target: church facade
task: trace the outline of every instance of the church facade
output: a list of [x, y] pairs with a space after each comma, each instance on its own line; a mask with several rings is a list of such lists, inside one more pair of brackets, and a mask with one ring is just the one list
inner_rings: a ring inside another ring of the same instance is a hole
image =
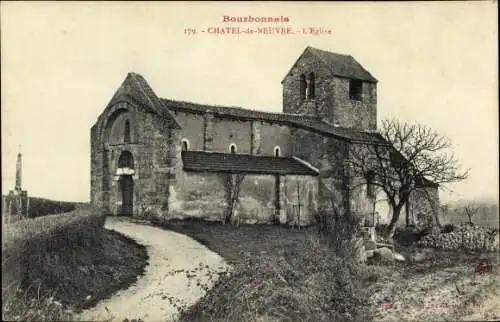
[[351, 144], [376, 144], [384, 141], [377, 131], [377, 80], [351, 56], [338, 54], [307, 47], [282, 80], [283, 94], [283, 113], [272, 113], [233, 107], [213, 106], [172, 100], [159, 97], [140, 74], [129, 73], [91, 129], [91, 202], [111, 214], [137, 216], [152, 214], [168, 219], [196, 217], [208, 220], [223, 220], [228, 208], [232, 209], [233, 217], [242, 222], [253, 223], [279, 222], [284, 224], [307, 225], [313, 223], [318, 212], [331, 211], [333, 207], [369, 218], [374, 216], [377, 195], [368, 186], [352, 175], [347, 164]]

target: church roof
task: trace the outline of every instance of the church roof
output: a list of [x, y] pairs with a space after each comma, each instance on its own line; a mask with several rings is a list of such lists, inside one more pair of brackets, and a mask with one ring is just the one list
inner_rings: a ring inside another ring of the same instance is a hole
[[[377, 82], [377, 79], [370, 74], [359, 62], [350, 55], [346, 55], [322, 50], [308, 46], [297, 60], [293, 66], [296, 65], [301, 59], [304, 54], [309, 53], [316, 57], [320, 61], [325, 64], [328, 70], [330, 70], [333, 75], [341, 77], [363, 80], [369, 82]], [[293, 68], [287, 73], [287, 76]]]
[[184, 112], [202, 114], [210, 112], [219, 117], [246, 120], [258, 120], [266, 122], [292, 126], [320, 133], [325, 134], [352, 141], [385, 143], [383, 139], [377, 132], [367, 132], [354, 129], [336, 126], [333, 125], [314, 117], [296, 114], [278, 113], [274, 113], [259, 111], [237, 107], [233, 107], [217, 106], [178, 101], [167, 99], [162, 99], [163, 105], [173, 112]]
[[201, 151], [182, 151], [183, 169], [187, 171], [202, 171], [215, 172], [238, 173], [261, 174], [286, 175], [318, 175], [317, 170], [300, 159], [293, 157], [279, 157], [242, 154], [221, 153]]

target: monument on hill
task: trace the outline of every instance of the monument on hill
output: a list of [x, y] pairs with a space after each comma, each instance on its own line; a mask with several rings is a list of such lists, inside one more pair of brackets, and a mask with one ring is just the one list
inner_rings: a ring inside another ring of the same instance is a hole
[[3, 214], [4, 218], [4, 222], [9, 222], [28, 217], [29, 200], [28, 196], [27, 191], [22, 189], [22, 155], [20, 149], [17, 157], [16, 170], [16, 174], [15, 185], [14, 190], [10, 190], [8, 196], [5, 197], [4, 204], [4, 208]]

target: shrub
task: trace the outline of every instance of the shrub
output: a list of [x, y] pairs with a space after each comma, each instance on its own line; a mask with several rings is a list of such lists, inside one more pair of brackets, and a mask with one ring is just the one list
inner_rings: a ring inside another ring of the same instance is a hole
[[394, 240], [396, 240], [400, 245], [407, 246], [417, 243], [421, 236], [421, 233], [416, 226], [412, 225], [411, 225], [407, 227], [400, 227], [396, 228], [394, 235]]
[[361, 219], [355, 215], [349, 214], [340, 215], [335, 208], [332, 213], [325, 213], [317, 215], [319, 232], [322, 237], [330, 248], [334, 251], [336, 255], [342, 258], [355, 258], [359, 251], [359, 246], [360, 246], [356, 237], [360, 229]]
[[454, 231], [455, 230], [455, 226], [452, 224], [447, 224], [443, 226], [441, 230], [441, 233], [450, 233]]
[[366, 321], [372, 319], [368, 295], [361, 286], [357, 266], [335, 255], [322, 238], [310, 237], [292, 247], [288, 247], [282, 250], [282, 256], [270, 256], [263, 258], [247, 257], [232, 270], [230, 274], [224, 273], [214, 286], [202, 300], [182, 314], [181, 319], [185, 321], [202, 320], [235, 321], [275, 320], [286, 321], [346, 321], [353, 320]]

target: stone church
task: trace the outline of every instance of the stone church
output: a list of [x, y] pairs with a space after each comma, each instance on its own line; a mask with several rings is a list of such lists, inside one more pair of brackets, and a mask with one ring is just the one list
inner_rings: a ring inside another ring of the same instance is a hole
[[230, 204], [234, 205], [233, 214], [239, 221], [249, 223], [276, 223], [306, 225], [313, 223], [318, 212], [331, 210], [334, 206], [370, 219], [374, 215], [376, 194], [367, 185], [352, 185], [355, 181], [346, 165], [350, 145], [362, 143], [379, 143], [384, 141], [377, 131], [377, 79], [352, 57], [307, 47], [282, 79], [283, 97], [282, 113], [272, 113], [234, 107], [214, 106], [168, 99], [159, 97], [140, 74], [129, 73], [91, 129], [91, 203], [101, 207], [110, 214], [136, 216], [151, 214], [169, 219], [194, 217], [210, 220], [222, 220]]

